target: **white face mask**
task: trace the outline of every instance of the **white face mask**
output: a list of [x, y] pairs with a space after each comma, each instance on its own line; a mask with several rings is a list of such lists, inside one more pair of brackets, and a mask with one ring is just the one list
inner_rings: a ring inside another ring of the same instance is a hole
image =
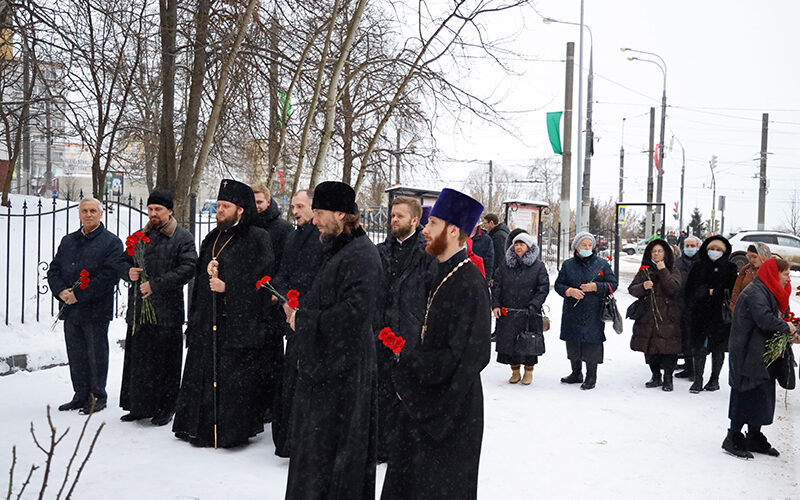
[[723, 256], [723, 252], [716, 250], [708, 250], [708, 256], [712, 261], [716, 261], [717, 260]]

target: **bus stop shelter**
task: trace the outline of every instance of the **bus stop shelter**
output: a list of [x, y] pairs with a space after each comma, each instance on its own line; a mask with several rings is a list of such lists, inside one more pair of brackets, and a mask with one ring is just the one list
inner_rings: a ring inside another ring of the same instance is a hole
[[510, 229], [520, 228], [526, 231], [535, 238], [535, 243], [541, 247], [543, 210], [549, 210], [549, 206], [546, 202], [520, 199], [512, 199], [503, 202], [503, 218]]

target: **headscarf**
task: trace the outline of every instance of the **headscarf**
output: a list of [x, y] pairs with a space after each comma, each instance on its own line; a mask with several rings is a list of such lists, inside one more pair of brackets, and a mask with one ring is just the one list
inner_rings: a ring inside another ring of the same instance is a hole
[[789, 305], [789, 300], [792, 290], [791, 283], [787, 283], [785, 287], [781, 287], [779, 281], [779, 273], [774, 256], [763, 263], [758, 270], [758, 277], [767, 287], [775, 297], [781, 314], [787, 312]]

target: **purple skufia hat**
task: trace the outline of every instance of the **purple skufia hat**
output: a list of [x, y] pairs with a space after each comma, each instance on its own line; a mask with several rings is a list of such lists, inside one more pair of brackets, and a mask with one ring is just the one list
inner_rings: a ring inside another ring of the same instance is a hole
[[452, 189], [444, 188], [441, 192], [436, 202], [430, 212], [429, 217], [436, 217], [456, 226], [467, 234], [470, 234], [479, 220], [484, 208], [482, 204], [468, 195]]
[[424, 226], [427, 224], [428, 220], [432, 207], [430, 206], [423, 206], [422, 209], [422, 214], [420, 220], [420, 225]]

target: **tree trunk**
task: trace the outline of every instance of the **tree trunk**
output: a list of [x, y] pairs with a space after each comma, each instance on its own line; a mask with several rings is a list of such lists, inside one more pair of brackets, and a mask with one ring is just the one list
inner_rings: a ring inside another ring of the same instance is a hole
[[[353, 139], [354, 135], [353, 130], [354, 113], [350, 90], [349, 80], [345, 77], [341, 101], [343, 128], [343, 135], [342, 139], [343, 147], [343, 167], [342, 182], [349, 185], [351, 181], [353, 162], [354, 162], [353, 143]], [[349, 74], [350, 66], [348, 62], [345, 67], [345, 74]]]
[[[273, 12], [269, 32], [269, 48], [271, 61], [269, 67], [269, 101], [270, 103], [268, 139], [268, 166], [266, 182], [268, 189], [279, 161], [279, 134], [281, 126], [285, 126], [283, 119], [279, 119], [280, 114], [279, 91], [278, 44], [280, 26], [275, 12]], [[261, 183], [266, 179], [260, 179]]]
[[188, 203], [198, 137], [199, 114], [203, 98], [204, 80], [208, 56], [207, 49], [208, 29], [211, 0], [199, 0], [195, 17], [196, 33], [193, 48], [194, 52], [188, 103], [187, 107], [179, 168], [175, 184], [174, 215], [181, 222], [188, 220]]
[[338, 98], [338, 86], [344, 66], [347, 61], [364, 11], [368, 2], [367, 0], [359, 0], [352, 18], [348, 24], [346, 38], [343, 44], [339, 58], [334, 68], [330, 81], [327, 96], [325, 118], [325, 122], [318, 152], [312, 171], [309, 189], [314, 187], [324, 164], [330, 145], [336, 113], [336, 106]]
[[170, 189], [175, 188], [176, 168], [175, 170], [176, 152], [174, 125], [174, 106], [176, 55], [177, 9], [177, 0], [159, 0], [159, 15], [161, 22], [160, 32], [161, 44], [161, 68], [162, 102], [159, 139], [157, 184], [159, 188]]

